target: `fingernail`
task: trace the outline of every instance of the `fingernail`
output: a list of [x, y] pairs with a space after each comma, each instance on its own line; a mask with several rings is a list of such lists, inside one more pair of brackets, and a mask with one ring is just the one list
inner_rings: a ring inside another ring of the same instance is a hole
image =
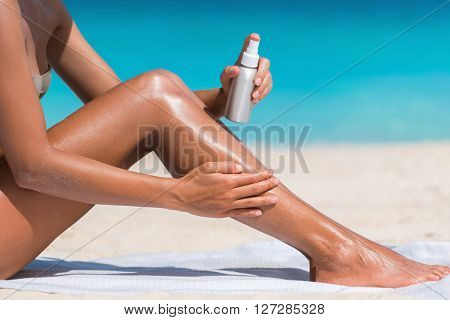
[[238, 164], [237, 166], [236, 164], [236, 170], [239, 171], [243, 171], [243, 167], [242, 166]]
[[257, 216], [262, 216], [262, 211], [258, 210], [254, 212], [254, 215]]
[[271, 203], [273, 204], [277, 203], [278, 199], [277, 197], [271, 197], [270, 200]]
[[274, 184], [277, 185], [279, 184], [279, 179], [277, 178], [274, 179]]
[[253, 98], [257, 99], [259, 96], [260, 95], [258, 91], [257, 91], [255, 92], [254, 92], [252, 96], [253, 96]]
[[262, 79], [261, 78], [257, 78], [255, 81], [255, 84], [258, 86], [260, 86], [262, 82]]

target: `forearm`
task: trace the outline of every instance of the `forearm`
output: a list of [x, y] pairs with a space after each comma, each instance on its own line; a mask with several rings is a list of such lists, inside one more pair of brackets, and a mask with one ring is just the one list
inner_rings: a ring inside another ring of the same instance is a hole
[[193, 91], [203, 102], [207, 107], [209, 112], [213, 118], [217, 120], [224, 115], [226, 102], [226, 98], [224, 92], [222, 88], [214, 88], [216, 89], [202, 90]]
[[119, 205], [144, 207], [157, 207], [172, 208], [173, 204], [167, 192], [176, 181], [168, 178], [163, 178], [131, 172], [80, 156], [76, 154], [53, 149], [40, 159], [39, 165], [30, 170], [25, 170], [21, 177], [16, 180], [21, 187], [56, 197], [91, 204]]

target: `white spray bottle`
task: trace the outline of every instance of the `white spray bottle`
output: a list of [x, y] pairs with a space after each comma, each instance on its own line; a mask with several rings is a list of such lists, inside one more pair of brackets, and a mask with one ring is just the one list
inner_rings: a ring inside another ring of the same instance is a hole
[[225, 117], [230, 120], [236, 122], [245, 123], [249, 121], [252, 108], [254, 106], [251, 100], [251, 96], [254, 89], [255, 88], [254, 79], [257, 72], [259, 57], [258, 53], [259, 41], [255, 41], [250, 38], [248, 46], [245, 52], [244, 51], [242, 57], [239, 67], [239, 73], [232, 81], [231, 87], [228, 96], [226, 106]]

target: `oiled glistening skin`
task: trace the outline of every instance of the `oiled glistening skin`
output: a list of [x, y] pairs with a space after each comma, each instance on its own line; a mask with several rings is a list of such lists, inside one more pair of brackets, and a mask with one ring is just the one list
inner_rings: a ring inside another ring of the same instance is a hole
[[[177, 208], [200, 215], [218, 208], [232, 197], [230, 192], [240, 192], [251, 184], [243, 183], [223, 192], [218, 189], [228, 174], [233, 176], [233, 182], [255, 175], [263, 182], [271, 179], [263, 165], [205, 111], [206, 104], [174, 74], [161, 70], [144, 73], [122, 84], [116, 79], [94, 71], [93, 67], [71, 51], [61, 47], [60, 43], [47, 38], [49, 59], [63, 78], [87, 104], [75, 113], [46, 132], [43, 115], [30, 75], [21, 18], [14, 15], [0, 3], [0, 40], [3, 44], [0, 66], [0, 138], [7, 161], [0, 164], [0, 275], [4, 279], [14, 274], [35, 257], [61, 233], [86, 213], [94, 203], [140, 206], [147, 204], [169, 208]], [[395, 287], [431, 280], [437, 280], [448, 274], [448, 268], [441, 266], [427, 266], [407, 259], [358, 235], [333, 221], [304, 202], [281, 184], [271, 191], [251, 200], [265, 212], [261, 216], [235, 219], [277, 238], [296, 248], [310, 259], [312, 280], [349, 285]], [[159, 178], [123, 170], [153, 149], [178, 180]], [[241, 173], [235, 168], [222, 168], [227, 174], [197, 171], [198, 167], [210, 162], [230, 161], [241, 164], [247, 173]], [[78, 32], [72, 24], [58, 24], [46, 26], [75, 46], [80, 41], [71, 41], [71, 37]], [[108, 71], [114, 74], [89, 48], [82, 47]], [[33, 5], [55, 3], [54, 11], [62, 10], [56, 1], [32, 1]], [[17, 0], [1, 0], [17, 10], [21, 10]], [[146, 145], [147, 151], [138, 147], [150, 136], [154, 142]], [[232, 202], [245, 201], [245, 208], [251, 207], [248, 200], [238, 198]], [[262, 200], [269, 201], [274, 195], [277, 201], [270, 205]], [[47, 61], [38, 61], [39, 69], [43, 68]], [[92, 74], [86, 82], [85, 74]]]
[[[161, 71], [146, 72], [123, 85], [109, 67], [92, 49], [84, 39], [60, 1], [32, 1], [3, 0], [0, 4], [0, 40], [2, 47], [0, 66], [0, 138], [4, 154], [0, 167], [0, 207], [4, 221], [0, 235], [2, 242], [1, 250], [0, 275], [5, 278], [15, 273], [48, 245], [51, 241], [85, 213], [94, 204], [110, 204], [134, 206], [148, 206], [170, 208], [208, 217], [259, 216], [263, 213], [257, 208], [276, 203], [276, 196], [263, 194], [277, 185], [269, 172], [245, 173], [235, 164], [204, 165], [195, 167], [189, 163], [190, 173], [179, 180], [134, 173], [124, 170], [153, 149], [143, 150], [138, 147], [146, 135], [158, 135], [163, 123], [155, 109], [167, 115], [166, 105], [158, 103], [158, 98], [163, 98], [173, 81]], [[32, 81], [32, 75], [41, 74], [48, 69], [49, 64], [87, 105], [47, 132], [41, 106]], [[221, 95], [221, 90], [213, 89], [201, 93], [204, 100], [212, 102]], [[158, 128], [147, 133], [138, 129], [148, 125]], [[144, 97], [149, 92], [159, 93]]]

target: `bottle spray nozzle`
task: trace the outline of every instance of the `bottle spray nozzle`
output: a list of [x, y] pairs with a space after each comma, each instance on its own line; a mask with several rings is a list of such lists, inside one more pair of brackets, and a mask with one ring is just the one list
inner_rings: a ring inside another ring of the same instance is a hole
[[246, 50], [247, 53], [252, 54], [258, 54], [259, 42], [260, 41], [256, 41], [251, 39], [250, 38], [248, 46]]
[[261, 42], [250, 39], [247, 47], [245, 51], [242, 56], [241, 64], [248, 67], [255, 68], [258, 66], [259, 58], [258, 52], [259, 44]]

